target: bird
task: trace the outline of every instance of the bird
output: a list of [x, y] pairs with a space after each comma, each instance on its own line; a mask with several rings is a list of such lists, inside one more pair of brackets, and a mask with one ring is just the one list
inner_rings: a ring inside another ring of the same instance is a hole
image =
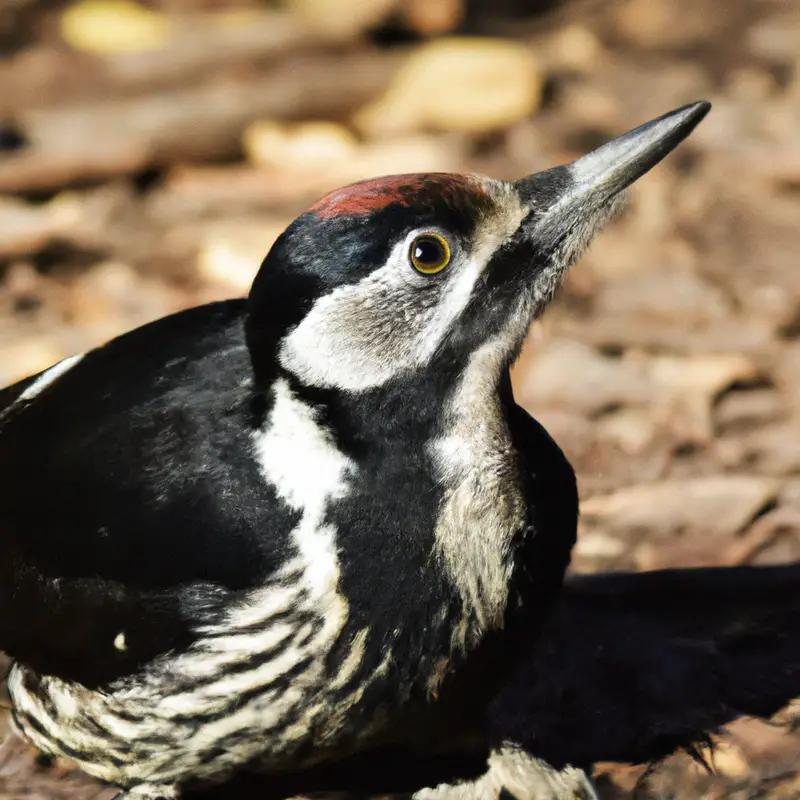
[[[632, 573], [569, 574], [537, 641], [506, 679], [471, 716], [456, 747], [396, 746], [376, 748], [342, 759], [286, 773], [268, 785], [256, 776], [240, 775], [223, 787], [193, 794], [191, 800], [221, 800], [230, 796], [276, 800], [318, 792], [348, 791], [355, 796], [430, 796], [425, 786], [456, 787], [459, 800], [484, 800], [488, 776], [505, 794], [504, 800], [529, 800], [543, 781], [573, 765], [574, 786], [580, 782], [575, 768], [590, 774], [595, 763], [616, 762], [652, 767], [677, 751], [684, 750], [701, 762], [724, 725], [743, 717], [768, 720], [800, 695], [800, 562], [779, 565], [675, 568]], [[559, 800], [575, 800], [568, 792], [552, 795]]]
[[512, 639], [532, 637], [558, 595], [577, 533], [577, 489], [573, 468], [547, 431], [514, 402], [509, 373], [528, 331], [553, 297], [565, 273], [620, 207], [626, 189], [684, 140], [710, 110], [703, 100], [665, 114], [571, 162], [510, 182], [480, 176], [433, 173], [386, 176], [340, 188], [314, 203], [278, 237], [257, 272], [248, 297], [192, 308], [147, 324], [2, 390], [0, 401], [0, 646], [14, 661], [8, 679], [14, 729], [45, 754], [66, 757], [128, 798], [173, 798], [246, 766], [273, 773], [346, 755], [412, 733], [429, 708], [477, 704], [515, 661]]

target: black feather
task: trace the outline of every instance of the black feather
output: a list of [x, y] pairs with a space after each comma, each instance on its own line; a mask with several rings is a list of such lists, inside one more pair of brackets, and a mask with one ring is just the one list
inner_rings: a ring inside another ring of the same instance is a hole
[[708, 568], [571, 577], [558, 607], [533, 655], [488, 707], [488, 723], [494, 735], [511, 737], [554, 765], [616, 761], [646, 763], [705, 740], [707, 734], [741, 716], [770, 717], [800, 692], [800, 565], [772, 567]]
[[[249, 433], [253, 428], [248, 355], [242, 330], [245, 301], [231, 301], [193, 309], [139, 328], [86, 355], [31, 403], [12, 405], [22, 392], [19, 384], [0, 392], [2, 447], [0, 451], [0, 608], [0, 643], [9, 653], [38, 670], [94, 686], [125, 674], [160, 653], [185, 646], [194, 638], [193, 625], [212, 620], [215, 607], [232, 592], [260, 584], [284, 561], [295, 516], [266, 485], [249, 455]], [[125, 631], [127, 650], [116, 650], [111, 644], [118, 632]]]

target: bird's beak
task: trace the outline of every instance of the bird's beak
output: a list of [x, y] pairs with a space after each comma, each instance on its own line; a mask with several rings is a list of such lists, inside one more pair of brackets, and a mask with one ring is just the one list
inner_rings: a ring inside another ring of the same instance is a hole
[[515, 184], [522, 199], [531, 205], [536, 236], [540, 243], [555, 246], [583, 219], [591, 218], [594, 212], [609, 206], [609, 202], [659, 162], [689, 135], [710, 110], [710, 103], [702, 101], [680, 108], [642, 125], [569, 164], [523, 178]]

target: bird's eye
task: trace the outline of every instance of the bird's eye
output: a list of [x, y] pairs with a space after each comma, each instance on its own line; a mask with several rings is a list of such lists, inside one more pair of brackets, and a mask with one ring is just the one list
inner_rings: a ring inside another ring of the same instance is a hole
[[450, 248], [446, 240], [437, 233], [426, 233], [415, 237], [411, 244], [409, 258], [412, 265], [418, 272], [427, 275], [433, 275], [443, 270], [448, 264], [451, 257]]

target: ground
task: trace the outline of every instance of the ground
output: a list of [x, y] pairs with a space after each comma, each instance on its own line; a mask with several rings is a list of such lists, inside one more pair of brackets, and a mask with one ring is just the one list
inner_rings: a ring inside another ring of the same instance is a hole
[[[704, 564], [773, 563], [800, 558], [800, 272], [797, 266], [800, 205], [800, 6], [774, 0], [672, 0], [608, 0], [604, 2], [413, 0], [302, 0], [244, 5], [227, 0], [153, 2], [147, 9], [106, 0], [70, 4], [21, 0], [0, 5], [0, 86], [0, 383], [7, 383], [146, 321], [207, 300], [244, 294], [261, 258], [281, 228], [318, 196], [354, 178], [403, 170], [477, 171], [508, 179], [568, 160], [630, 127], [694, 99], [711, 99], [715, 109], [690, 140], [635, 187], [627, 210], [574, 270], [553, 309], [534, 330], [514, 376], [517, 396], [560, 441], [579, 473], [584, 515], [573, 568], [580, 571]], [[605, 797], [627, 797], [639, 781], [638, 798], [786, 798], [800, 796], [800, 735], [744, 721], [733, 726], [711, 777], [685, 756], [674, 757], [643, 782], [642, 770], [610, 765], [597, 769]], [[9, 742], [0, 751], [0, 798], [92, 798], [112, 794], [62, 766], [37, 766], [23, 746]], [[452, 32], [462, 37], [461, 48], [445, 47]]]

